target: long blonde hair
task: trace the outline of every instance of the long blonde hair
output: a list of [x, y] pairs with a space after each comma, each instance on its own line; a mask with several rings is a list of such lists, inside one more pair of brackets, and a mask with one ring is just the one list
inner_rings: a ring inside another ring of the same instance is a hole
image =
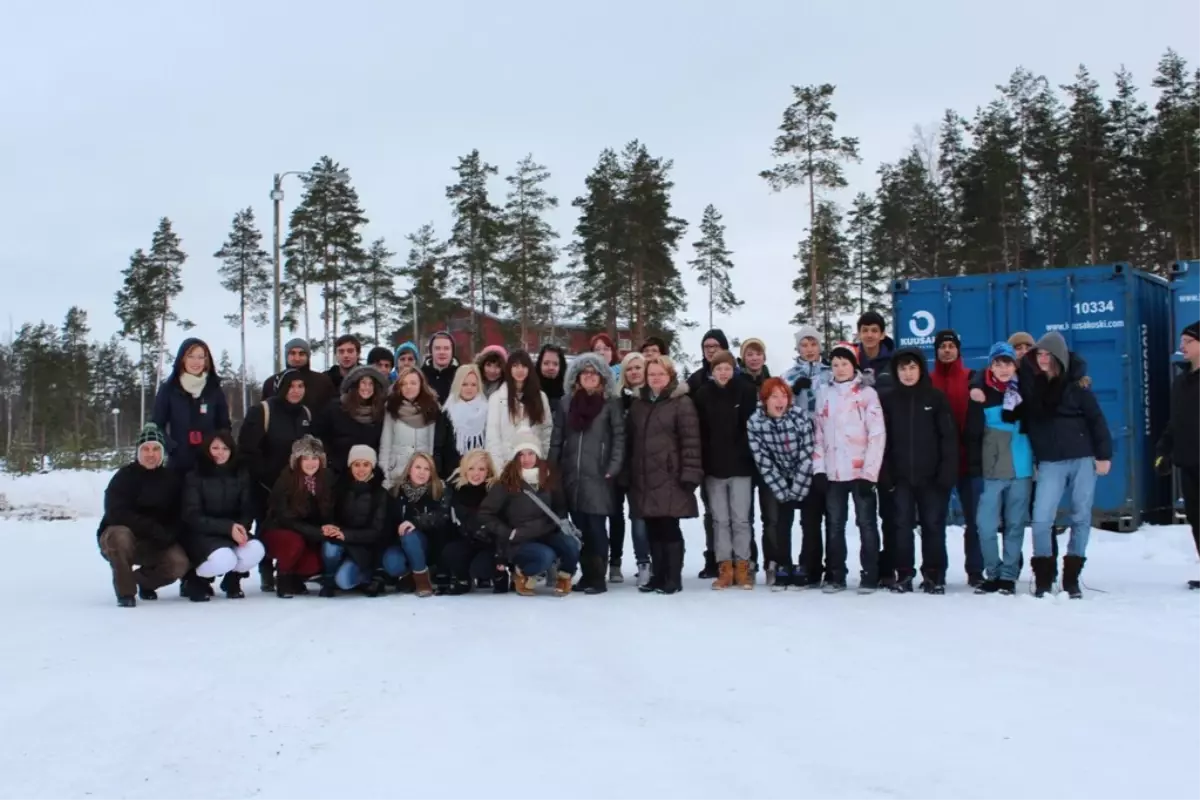
[[469, 484], [466, 473], [475, 461], [482, 460], [486, 463], [487, 473], [484, 486], [490, 487], [495, 484], [498, 479], [499, 475], [489, 451], [482, 448], [475, 448], [463, 455], [457, 468], [446, 481], [457, 490]]
[[429, 496], [435, 500], [440, 500], [444, 493], [444, 485], [438, 474], [433, 457], [426, 453], [417, 451], [411, 456], [403, 471], [401, 480], [393, 481], [391, 489], [392, 496], [397, 496], [401, 489], [401, 484], [405, 482], [411, 483], [410, 476], [412, 467], [417, 460], [424, 460], [429, 468], [430, 476], [428, 487]]
[[472, 362], [459, 366], [455, 373], [447, 400], [446, 405], [455, 402], [466, 402], [461, 399], [461, 389], [466, 377], [473, 373], [477, 379], [477, 398], [481, 397], [486, 401], [483, 376], [479, 366]]

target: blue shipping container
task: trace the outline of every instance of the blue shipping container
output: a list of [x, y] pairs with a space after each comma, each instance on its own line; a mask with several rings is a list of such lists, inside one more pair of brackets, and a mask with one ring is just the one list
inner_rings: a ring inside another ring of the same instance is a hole
[[[1175, 261], [1169, 270], [1174, 355], [1171, 362], [1171, 368], [1169, 380], [1173, 381], [1184, 362], [1182, 353], [1179, 349], [1181, 335], [1184, 327], [1200, 319], [1200, 260]], [[1172, 487], [1175, 510], [1181, 515], [1183, 510], [1182, 494], [1179, 483], [1179, 476], [1177, 472], [1173, 477]]]
[[1093, 513], [1094, 520], [1122, 530], [1135, 530], [1148, 514], [1158, 515], [1169, 507], [1169, 487], [1153, 470], [1153, 448], [1167, 418], [1170, 317], [1168, 285], [1164, 280], [1119, 264], [894, 282], [893, 293], [895, 318], [894, 337], [898, 346], [922, 347], [931, 357], [935, 331], [953, 327], [961, 337], [964, 362], [973, 371], [986, 367], [986, 355], [992, 344], [1022, 330], [1037, 339], [1052, 329], [1062, 333], [1071, 350], [1086, 359], [1093, 389], [1108, 422], [1115, 445], [1111, 472], [1098, 480]]

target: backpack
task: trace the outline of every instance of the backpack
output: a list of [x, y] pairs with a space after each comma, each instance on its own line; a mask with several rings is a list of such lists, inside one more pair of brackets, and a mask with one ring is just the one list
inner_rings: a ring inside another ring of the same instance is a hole
[[[269, 427], [270, 417], [269, 404], [267, 400], [261, 401], [261, 405], [263, 412], [263, 424], [264, 436]], [[306, 416], [307, 421], [311, 423], [312, 417], [311, 410], [306, 406], [302, 405], [302, 408]]]

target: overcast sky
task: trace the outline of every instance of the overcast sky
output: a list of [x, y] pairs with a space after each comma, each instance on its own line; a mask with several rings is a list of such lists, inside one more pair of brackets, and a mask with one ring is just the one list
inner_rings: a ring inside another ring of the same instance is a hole
[[[450, 221], [444, 191], [457, 157], [475, 148], [504, 175], [529, 151], [554, 173], [550, 186], [563, 204], [552, 220], [567, 241], [576, 218], [570, 205], [602, 148], [640, 137], [655, 155], [674, 159], [674, 212], [692, 222], [685, 241], [693, 242], [704, 205], [713, 202], [724, 215], [735, 260], [734, 285], [746, 306], [718, 323], [732, 336], [765, 338], [772, 368], [786, 365], [792, 345], [794, 255], [807, 215], [803, 191], [773, 194], [756, 174], [772, 165], [769, 150], [792, 84], [835, 83], [840, 134], [858, 136], [863, 164], [850, 169], [851, 190], [874, 190], [877, 165], [903, 155], [918, 124], [932, 128], [948, 106], [970, 116], [1020, 64], [1062, 85], [1084, 61], [1108, 92], [1112, 73], [1124, 63], [1147, 91], [1156, 62], [1169, 45], [1195, 65], [1200, 59], [1200, 5], [1194, 0], [1155, 0], [1135, 5], [1114, 0], [1012, 0], [999, 4], [959, 0], [718, 2], [707, 0], [441, 2], [276, 0], [211, 0], [201, 3], [5, 0], [0, 17], [0, 271], [5, 277], [0, 309], [15, 325], [38, 318], [59, 322], [72, 303], [88, 309], [95, 336], [105, 338], [117, 329], [112, 300], [132, 250], [148, 246], [159, 217], [170, 216], [188, 254], [178, 312], [197, 323], [196, 333], [237, 358], [237, 332], [223, 321], [235, 299], [219, 287], [214, 259], [236, 210], [252, 204], [269, 242], [271, 174], [305, 168], [326, 153], [348, 168], [369, 219], [366, 241], [382, 236], [404, 255], [406, 234], [430, 220], [444, 236]], [[253, 331], [250, 360], [262, 377], [272, 364], [270, 328]], [[707, 328], [707, 310], [690, 275], [691, 317]], [[286, 185], [286, 214], [301, 192], [294, 177]], [[677, 255], [681, 269], [691, 256], [690, 243]]]

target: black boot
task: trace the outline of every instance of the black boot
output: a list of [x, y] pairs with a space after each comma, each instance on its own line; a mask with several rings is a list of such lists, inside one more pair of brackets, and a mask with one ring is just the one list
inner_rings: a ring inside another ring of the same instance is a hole
[[651, 564], [651, 577], [647, 585], [639, 587], [639, 591], [645, 593], [650, 593], [658, 591], [661, 588], [666, 566], [662, 543], [652, 540], [649, 544], [650, 548]]
[[667, 542], [662, 545], [663, 560], [665, 564], [665, 573], [662, 581], [662, 585], [658, 592], [662, 594], [673, 594], [682, 590], [682, 569], [684, 549], [684, 542]]
[[332, 598], [337, 596], [337, 589], [334, 577], [323, 575], [320, 580], [320, 584], [319, 597], [326, 598]]
[[246, 596], [240, 586], [240, 582], [243, 574], [238, 572], [228, 572], [223, 578], [221, 582], [220, 587], [228, 599], [241, 599]]
[[378, 596], [386, 591], [386, 584], [383, 575], [376, 573], [371, 579], [363, 588], [363, 595], [373, 598]]
[[710, 580], [716, 578], [718, 574], [718, 566], [715, 559], [715, 554], [711, 551], [706, 550], [704, 554], [705, 565], [698, 575], [700, 579]]
[[606, 576], [607, 568], [607, 559], [603, 556], [596, 556], [590, 555], [582, 558], [580, 564], [583, 576], [573, 589], [573, 591], [581, 591], [587, 595], [595, 595], [607, 592]]
[[267, 593], [276, 591], [276, 579], [274, 562], [269, 558], [265, 558], [259, 563], [260, 587], [262, 592]]
[[1081, 599], [1083, 595], [1080, 586], [1079, 577], [1086, 561], [1085, 557], [1070, 555], [1063, 557], [1063, 588], [1068, 594], [1071, 599]]
[[1188, 590], [1200, 590], [1200, 580], [1188, 580]]
[[208, 602], [210, 599], [209, 591], [211, 587], [206, 580], [193, 575], [190, 580], [186, 582], [186, 596], [189, 601], [194, 602]]
[[117, 603], [118, 607], [127, 608], [131, 608], [136, 607], [136, 598], [132, 595], [125, 596], [117, 596]]
[[139, 586], [138, 593], [139, 598], [144, 601], [154, 601], [158, 599], [158, 596], [155, 590]]
[[283, 599], [289, 599], [295, 596], [295, 580], [294, 576], [285, 573], [281, 573], [276, 576], [272, 582], [275, 588], [275, 593], [278, 598]]
[[504, 594], [509, 592], [510, 588], [510, 579], [507, 571], [502, 567], [498, 567], [495, 576], [491, 582], [492, 594]]
[[1034, 575], [1035, 583], [1034, 596], [1040, 598], [1052, 591], [1055, 578], [1054, 574], [1056, 562], [1053, 557], [1035, 556], [1030, 559], [1030, 565]]

